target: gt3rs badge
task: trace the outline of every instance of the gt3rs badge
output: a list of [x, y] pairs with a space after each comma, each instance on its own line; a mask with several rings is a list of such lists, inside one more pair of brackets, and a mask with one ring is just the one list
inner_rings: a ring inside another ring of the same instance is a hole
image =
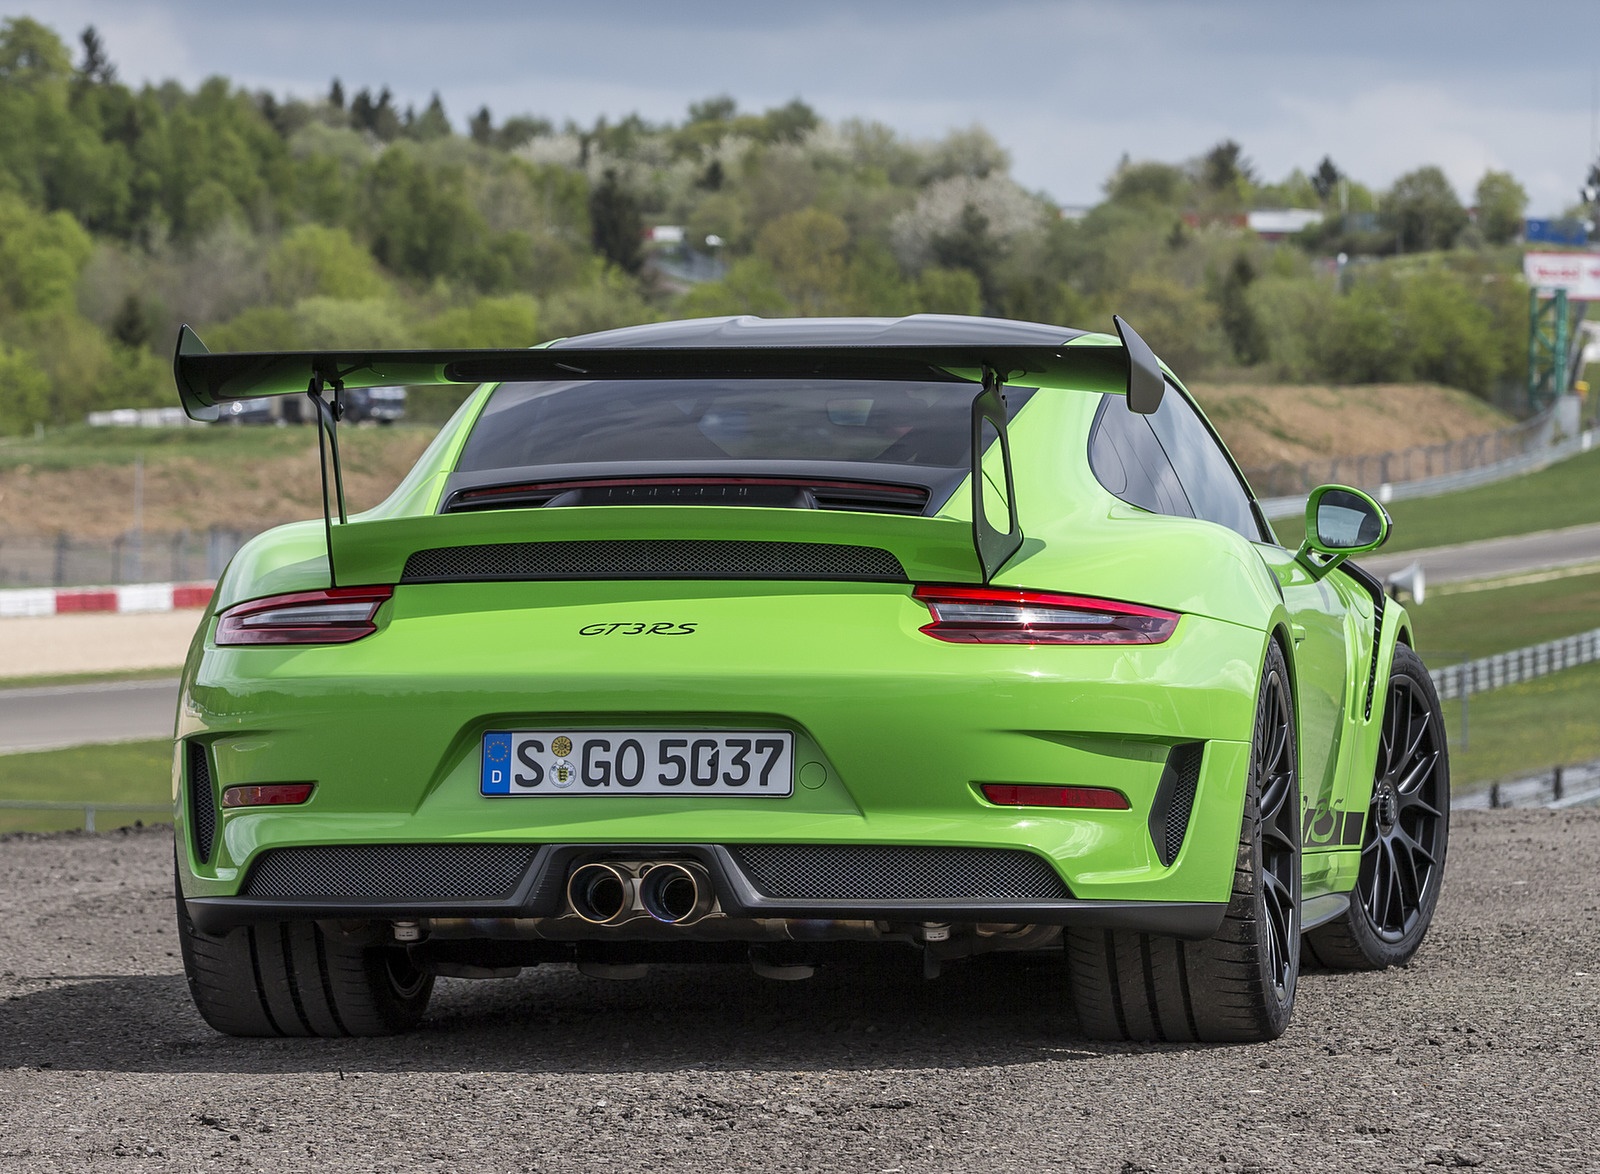
[[654, 635], [681, 636], [695, 633], [698, 621], [678, 623], [665, 622], [645, 623], [599, 623], [587, 625], [579, 629], [579, 635], [586, 636], [623, 635], [627, 636]]

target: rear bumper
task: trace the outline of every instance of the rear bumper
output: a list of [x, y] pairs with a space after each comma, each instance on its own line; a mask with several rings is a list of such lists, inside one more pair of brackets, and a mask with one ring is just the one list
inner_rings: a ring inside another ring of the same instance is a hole
[[1226, 902], [1081, 900], [1073, 896], [1044, 857], [1023, 850], [700, 844], [434, 844], [287, 849], [261, 855], [242, 887], [242, 896], [187, 897], [189, 915], [198, 929], [214, 934], [262, 921], [323, 920], [521, 919], [554, 918], [565, 912], [565, 885], [574, 867], [591, 860], [642, 858], [698, 861], [711, 877], [722, 915], [733, 918], [815, 920], [1040, 924], [1130, 930], [1197, 939], [1211, 937], [1221, 928]]

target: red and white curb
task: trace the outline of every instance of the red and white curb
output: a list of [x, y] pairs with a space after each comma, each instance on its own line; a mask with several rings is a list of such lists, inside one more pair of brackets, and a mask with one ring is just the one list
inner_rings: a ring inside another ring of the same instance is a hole
[[204, 607], [210, 601], [215, 585], [209, 582], [186, 583], [153, 583], [106, 587], [47, 588], [8, 589], [0, 590], [0, 618], [48, 616], [81, 613], [153, 613]]

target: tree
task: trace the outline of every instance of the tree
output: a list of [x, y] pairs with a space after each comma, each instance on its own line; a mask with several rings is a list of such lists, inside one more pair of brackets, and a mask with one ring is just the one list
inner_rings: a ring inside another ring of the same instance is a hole
[[588, 203], [591, 225], [591, 240], [595, 250], [628, 275], [637, 274], [643, 266], [642, 242], [643, 222], [638, 200], [622, 183], [614, 169], [608, 168], [591, 194]]
[[1488, 170], [1480, 180], [1475, 190], [1477, 206], [1477, 224], [1485, 239], [1489, 244], [1501, 245], [1509, 243], [1521, 233], [1528, 197], [1525, 190], [1509, 172]]
[[766, 226], [757, 237], [755, 252], [771, 266], [779, 288], [802, 315], [819, 315], [837, 312], [843, 293], [846, 268], [844, 251], [849, 241], [849, 230], [842, 220], [828, 212], [812, 207], [781, 217]]
[[83, 61], [78, 70], [78, 75], [82, 82], [88, 85], [108, 85], [116, 81], [116, 69], [107, 56], [103, 42], [94, 27], [91, 25], [86, 27], [80, 35], [80, 39], [84, 53]]
[[1399, 251], [1406, 252], [1450, 249], [1468, 222], [1468, 216], [1443, 171], [1435, 166], [1425, 166], [1400, 177], [1382, 200], [1381, 222], [1396, 238]]
[[343, 111], [345, 107], [345, 93], [341, 82], [337, 77], [332, 80], [327, 103], [335, 110]]
[[688, 108], [688, 119], [689, 123], [724, 122], [731, 121], [737, 113], [737, 103], [733, 97], [723, 94], [690, 104]]
[[490, 109], [485, 105], [469, 120], [469, 133], [472, 140], [478, 144], [488, 146], [494, 141], [494, 131]]
[[345, 229], [309, 224], [297, 227], [284, 237], [267, 259], [268, 287], [276, 300], [286, 306], [317, 295], [354, 300], [383, 297], [388, 287], [374, 264], [372, 254], [354, 241]]
[[1234, 358], [1245, 365], [1255, 365], [1267, 356], [1267, 341], [1247, 291], [1257, 276], [1255, 267], [1244, 253], [1235, 257], [1221, 283], [1218, 297], [1219, 323], [1228, 341]]
[[444, 109], [440, 95], [436, 90], [432, 95], [429, 105], [411, 127], [412, 136], [422, 141], [448, 137], [453, 133], [451, 125]]
[[1229, 209], [1243, 208], [1248, 202], [1250, 190], [1255, 180], [1252, 165], [1243, 155], [1241, 146], [1233, 139], [1226, 139], [1216, 145], [1202, 157], [1199, 168], [1199, 179], [1201, 188], [1210, 195], [1213, 207]]
[[65, 80], [72, 75], [71, 61], [66, 47], [51, 29], [27, 17], [12, 17], [0, 24], [0, 83], [25, 88], [33, 88], [52, 81]]
[[1167, 208], [1177, 208], [1184, 203], [1190, 187], [1190, 180], [1181, 168], [1160, 162], [1145, 162], [1133, 163], [1125, 160], [1105, 183], [1104, 188], [1109, 202], [1120, 204], [1138, 204]]
[[968, 271], [976, 279], [981, 295], [982, 313], [998, 313], [999, 292], [995, 274], [995, 266], [1001, 255], [1001, 246], [991, 233], [989, 219], [974, 203], [967, 203], [962, 208], [958, 222], [949, 230], [934, 237], [931, 242], [931, 253], [937, 264], [944, 268]]
[[1332, 161], [1330, 156], [1325, 155], [1311, 176], [1310, 181], [1320, 200], [1326, 204], [1338, 189], [1340, 183], [1344, 178], [1343, 174]]
[[126, 347], [135, 348], [143, 347], [149, 339], [150, 326], [143, 303], [136, 293], [129, 292], [110, 324], [110, 332], [117, 341]]

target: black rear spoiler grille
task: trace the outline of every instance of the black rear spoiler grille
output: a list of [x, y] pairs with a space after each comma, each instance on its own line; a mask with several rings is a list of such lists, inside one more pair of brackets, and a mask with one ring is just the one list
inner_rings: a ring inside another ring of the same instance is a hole
[[890, 551], [866, 546], [811, 542], [724, 540], [587, 540], [509, 543], [448, 547], [417, 551], [408, 557], [400, 582], [407, 584], [456, 582], [618, 579], [744, 579], [908, 582], [903, 565]]

